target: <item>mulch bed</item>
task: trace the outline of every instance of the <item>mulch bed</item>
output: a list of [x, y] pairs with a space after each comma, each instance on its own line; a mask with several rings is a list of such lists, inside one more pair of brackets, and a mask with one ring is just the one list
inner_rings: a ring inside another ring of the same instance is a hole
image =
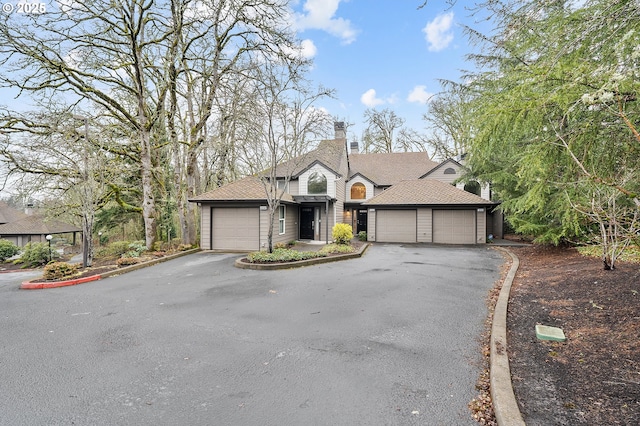
[[[513, 386], [526, 425], [640, 425], [640, 264], [618, 263], [614, 271], [605, 271], [599, 259], [582, 256], [575, 249], [532, 246], [512, 249], [520, 259], [520, 268], [511, 291], [508, 314], [508, 347]], [[536, 323], [563, 328], [567, 339], [564, 343], [538, 340], [535, 335]]]

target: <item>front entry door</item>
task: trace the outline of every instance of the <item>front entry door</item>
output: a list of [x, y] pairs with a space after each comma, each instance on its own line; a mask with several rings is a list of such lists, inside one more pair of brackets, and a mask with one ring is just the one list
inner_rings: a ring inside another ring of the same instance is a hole
[[314, 207], [302, 207], [300, 210], [300, 239], [314, 240]]
[[356, 233], [358, 233], [362, 231], [367, 232], [367, 211], [366, 209], [364, 210], [358, 210], [357, 217], [357, 226]]

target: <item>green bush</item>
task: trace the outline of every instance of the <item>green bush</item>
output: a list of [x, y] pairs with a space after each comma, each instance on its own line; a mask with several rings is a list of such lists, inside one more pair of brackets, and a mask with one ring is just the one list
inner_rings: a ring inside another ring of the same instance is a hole
[[250, 263], [275, 263], [295, 261], [303, 260], [321, 257], [326, 257], [328, 253], [317, 252], [299, 251], [282, 248], [274, 249], [271, 254], [266, 251], [250, 252], [247, 258]]
[[17, 262], [23, 264], [25, 268], [45, 265], [51, 260], [59, 258], [57, 251], [51, 248], [48, 243], [30, 242], [24, 247], [23, 252]]
[[116, 265], [120, 267], [128, 266], [137, 264], [141, 261], [138, 257], [122, 257], [118, 259], [117, 258]]
[[353, 234], [351, 225], [343, 223], [337, 223], [332, 230], [332, 235], [333, 239], [336, 244], [349, 244], [352, 238], [353, 238]]
[[52, 280], [61, 279], [73, 276], [78, 270], [80, 265], [78, 264], [71, 264], [64, 262], [52, 262], [44, 267], [43, 274], [43, 278], [47, 280]]
[[367, 232], [365, 231], [361, 231], [358, 233], [358, 237], [359, 241], [367, 241]]
[[141, 254], [147, 250], [146, 246], [143, 241], [137, 241], [130, 243], [128, 246], [128, 251], [122, 255], [122, 257], [135, 258], [140, 257]]
[[129, 250], [130, 241], [114, 241], [106, 246], [102, 246], [98, 248], [96, 248], [94, 252], [97, 257], [120, 257]]
[[9, 241], [4, 239], [0, 239], [0, 262], [3, 262], [7, 259], [18, 254], [20, 250], [18, 246], [15, 245]]
[[354, 247], [350, 245], [340, 244], [331, 244], [324, 246], [320, 251], [321, 253], [334, 254], [334, 253], [343, 254], [352, 253], [356, 251]]

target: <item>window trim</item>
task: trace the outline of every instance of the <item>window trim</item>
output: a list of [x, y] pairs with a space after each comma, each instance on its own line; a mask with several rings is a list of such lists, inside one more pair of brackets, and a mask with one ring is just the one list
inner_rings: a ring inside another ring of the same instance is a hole
[[[351, 185], [350, 190], [350, 199], [353, 200], [366, 200], [367, 198], [367, 189], [365, 184], [361, 182], [356, 182]], [[353, 197], [354, 193], [353, 194], [354, 187], [360, 188], [361, 186], [363, 189], [363, 196], [360, 198], [355, 198]]]
[[279, 235], [282, 235], [286, 233], [286, 206], [280, 204], [279, 209]]
[[[320, 171], [315, 170], [317, 171], [314, 171], [310, 174], [309, 175], [307, 179], [307, 186], [306, 190], [308, 195], [324, 195], [328, 194], [329, 187], [328, 184], [328, 180], [327, 175]], [[317, 176], [322, 177], [322, 180], [324, 184], [324, 192], [311, 192], [309, 187], [310, 181], [311, 183], [313, 175], [319, 175]]]
[[276, 189], [281, 190], [284, 192], [289, 192], [289, 181], [288, 181], [285, 179], [276, 179]]
[[450, 167], [449, 167], [445, 169], [443, 174], [456, 174], [456, 170], [454, 168]]

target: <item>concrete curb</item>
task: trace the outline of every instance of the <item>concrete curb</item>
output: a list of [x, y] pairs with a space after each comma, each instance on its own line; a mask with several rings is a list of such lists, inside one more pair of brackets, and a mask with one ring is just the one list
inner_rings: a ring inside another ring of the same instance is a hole
[[197, 249], [188, 250], [164, 257], [133, 265], [108, 271], [104, 273], [81, 278], [62, 281], [48, 282], [34, 282], [26, 281], [21, 284], [20, 289], [30, 290], [41, 289], [56, 288], [76, 285], [99, 280], [105, 278], [122, 274], [164, 262], [190, 254], [201, 251], [198, 247]]
[[316, 258], [293, 262], [275, 263], [264, 263], [262, 264], [241, 262], [245, 257], [240, 258], [235, 261], [234, 266], [241, 269], [264, 270], [277, 270], [298, 268], [307, 266], [357, 258], [361, 257], [370, 245], [369, 243], [365, 243], [358, 252], [328, 257]]
[[499, 426], [524, 426], [525, 424], [519, 409], [512, 386], [507, 347], [507, 311], [509, 296], [512, 284], [519, 265], [519, 258], [507, 248], [495, 247], [508, 254], [512, 259], [512, 265], [503, 283], [495, 308], [492, 324], [490, 344], [490, 388], [495, 416]]

